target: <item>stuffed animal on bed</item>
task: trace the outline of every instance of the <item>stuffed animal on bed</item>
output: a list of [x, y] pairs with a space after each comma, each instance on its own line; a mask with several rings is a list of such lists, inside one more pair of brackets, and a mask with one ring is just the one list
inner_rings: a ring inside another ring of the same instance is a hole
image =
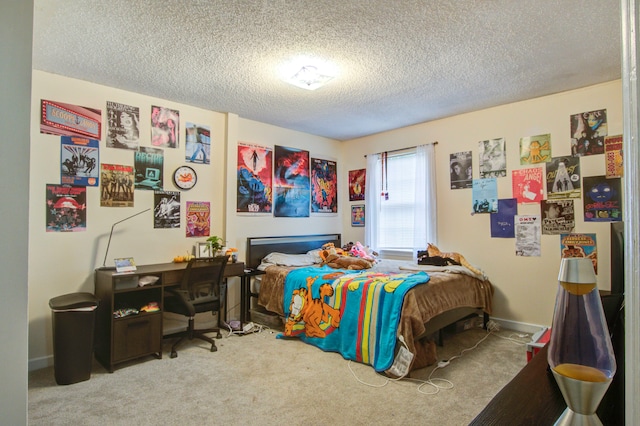
[[322, 246], [322, 247], [319, 253], [320, 258], [325, 262], [328, 256], [332, 254], [343, 255], [346, 253], [340, 248], [336, 248], [334, 244], [332, 243], [327, 243]]
[[482, 271], [476, 268], [468, 262], [464, 256], [459, 253], [455, 252], [442, 252], [433, 244], [429, 243], [427, 249], [427, 253], [429, 257], [438, 257], [451, 259], [461, 265], [465, 267], [474, 273], [478, 275], [483, 275]]
[[346, 256], [335, 254], [329, 254], [325, 260], [324, 259], [323, 265], [327, 265], [335, 269], [342, 269], [359, 270], [368, 269], [373, 266], [372, 262], [368, 260], [356, 257], [350, 256]]

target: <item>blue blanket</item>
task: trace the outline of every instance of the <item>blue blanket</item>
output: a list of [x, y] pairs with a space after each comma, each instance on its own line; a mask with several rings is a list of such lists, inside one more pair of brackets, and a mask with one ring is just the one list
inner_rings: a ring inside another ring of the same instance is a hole
[[297, 337], [326, 351], [339, 352], [344, 358], [372, 365], [377, 372], [387, 370], [393, 363], [397, 329], [406, 292], [418, 284], [429, 282], [429, 277], [425, 272], [393, 274], [365, 271], [338, 270], [325, 266], [320, 268], [312, 267], [297, 269], [290, 272], [285, 279], [284, 298], [284, 310], [287, 320], [284, 333], [277, 337]]

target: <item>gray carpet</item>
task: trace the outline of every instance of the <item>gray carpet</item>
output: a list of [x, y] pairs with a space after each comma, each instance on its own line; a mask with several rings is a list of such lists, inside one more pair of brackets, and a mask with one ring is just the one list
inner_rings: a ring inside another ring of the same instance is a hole
[[[434, 392], [435, 388], [410, 380], [388, 381], [370, 367], [344, 360], [340, 354], [325, 352], [296, 340], [276, 340], [276, 332], [267, 331], [244, 336], [231, 336], [218, 340], [218, 352], [210, 353], [206, 343], [195, 340], [185, 345], [174, 360], [168, 357], [169, 343], [165, 343], [163, 359], [145, 358], [119, 367], [112, 375], [96, 362], [90, 380], [66, 386], [56, 386], [52, 367], [29, 373], [28, 414], [29, 425], [218, 425], [277, 424], [300, 425], [332, 425], [410, 424], [467, 425], [491, 399], [526, 363], [526, 348], [505, 339], [515, 333], [503, 330], [491, 334], [475, 349], [468, 351], [445, 367], [435, 371], [432, 378], [443, 378], [452, 382], [454, 387], [429, 395], [420, 392]], [[444, 347], [438, 347], [438, 359], [448, 359], [473, 346], [488, 333], [480, 329], [471, 329], [445, 338]], [[429, 367], [411, 373], [413, 379], [426, 380], [435, 368]], [[528, 338], [515, 338], [527, 342]]]

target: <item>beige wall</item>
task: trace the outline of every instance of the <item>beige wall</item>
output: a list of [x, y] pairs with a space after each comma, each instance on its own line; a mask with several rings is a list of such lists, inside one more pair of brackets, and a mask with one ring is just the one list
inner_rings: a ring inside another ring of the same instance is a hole
[[[511, 170], [527, 167], [519, 164], [519, 141], [521, 137], [551, 133], [552, 156], [570, 155], [569, 115], [585, 111], [607, 109], [609, 135], [622, 134], [622, 88], [620, 80], [582, 89], [488, 109], [400, 129], [346, 142], [343, 151], [343, 166], [346, 171], [366, 167], [365, 154], [412, 146], [436, 141], [438, 221], [438, 245], [443, 251], [459, 251], [473, 264], [480, 266], [495, 285], [494, 316], [506, 320], [542, 325], [550, 325], [554, 302], [560, 253], [559, 236], [543, 235], [541, 241], [542, 257], [515, 257], [514, 239], [490, 238], [489, 215], [483, 214], [471, 215], [471, 189], [449, 190], [449, 154], [462, 151], [473, 151], [474, 177], [478, 177], [478, 141], [504, 137], [507, 145], [507, 177], [498, 178], [498, 193], [500, 198], [511, 198]], [[599, 268], [598, 281], [600, 288], [608, 289], [610, 285], [609, 268], [609, 223], [584, 223], [583, 218], [582, 200], [576, 200], [576, 232], [597, 234]], [[604, 175], [604, 155], [582, 157], [581, 168], [583, 176]], [[364, 241], [364, 228], [351, 228], [346, 210], [343, 219], [344, 241]], [[538, 205], [519, 205], [518, 214], [540, 214]], [[348, 194], [342, 193], [342, 206], [349, 206]]]

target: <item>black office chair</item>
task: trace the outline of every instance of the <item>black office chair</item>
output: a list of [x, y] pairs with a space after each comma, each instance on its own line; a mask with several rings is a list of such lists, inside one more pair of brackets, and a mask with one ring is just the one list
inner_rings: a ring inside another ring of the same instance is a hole
[[[176, 313], [188, 317], [188, 326], [186, 330], [165, 336], [165, 338], [180, 337], [172, 346], [170, 357], [173, 358], [177, 357], [176, 348], [187, 339], [199, 338], [211, 344], [211, 352], [217, 351], [214, 339], [204, 334], [206, 333], [216, 332], [216, 338], [221, 338], [220, 323], [221, 294], [220, 289], [224, 276], [224, 272], [229, 256], [218, 256], [216, 257], [190, 260], [187, 265], [179, 288], [166, 288], [164, 298], [164, 311]], [[218, 327], [205, 329], [195, 329], [194, 324], [195, 314], [204, 312], [218, 313]]]

